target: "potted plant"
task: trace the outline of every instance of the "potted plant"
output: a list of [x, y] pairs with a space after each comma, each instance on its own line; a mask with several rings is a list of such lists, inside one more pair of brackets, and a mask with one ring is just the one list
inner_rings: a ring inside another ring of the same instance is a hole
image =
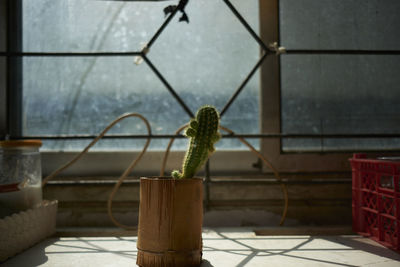
[[195, 118], [190, 121], [185, 134], [190, 140], [181, 171], [173, 171], [170, 177], [141, 177], [140, 182], [140, 199], [137, 248], [138, 248], [137, 265], [142, 266], [200, 266], [202, 255], [202, 240], [201, 236], [203, 215], [203, 191], [202, 178], [193, 178], [215, 150], [214, 145], [220, 138], [219, 129], [219, 114], [213, 106], [203, 106], [197, 112]]

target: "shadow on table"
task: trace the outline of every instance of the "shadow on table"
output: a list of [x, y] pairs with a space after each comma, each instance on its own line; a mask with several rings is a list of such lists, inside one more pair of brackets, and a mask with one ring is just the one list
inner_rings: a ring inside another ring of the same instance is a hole
[[48, 261], [48, 258], [45, 253], [45, 249], [49, 246], [56, 242], [59, 239], [51, 238], [52, 239], [47, 239], [20, 253], [10, 258], [4, 262], [0, 264], [3, 267], [13, 267], [13, 266], [17, 267], [21, 266], [28, 267], [40, 266]]
[[335, 236], [337, 237], [331, 236], [333, 237], [324, 237], [324, 239], [329, 241], [334, 242], [350, 247], [354, 250], [358, 250], [366, 252], [382, 257], [393, 260], [400, 261], [400, 255], [394, 251], [384, 247], [375, 241], [359, 236]]
[[207, 260], [203, 259], [201, 263], [201, 266], [199, 267], [215, 267]]
[[[321, 253], [339, 252], [344, 253], [354, 251], [361, 251], [373, 254], [385, 258], [389, 260], [400, 261], [400, 255], [370, 240], [357, 235], [347, 236], [293, 236], [289, 237], [281, 236], [266, 236], [250, 237], [244, 236], [230, 237], [226, 232], [222, 232], [217, 230], [214, 237], [209, 240], [216, 240], [220, 242], [225, 241], [229, 241], [231, 246], [236, 243], [236, 249], [210, 246], [203, 246], [207, 251], [218, 252], [223, 252], [228, 254], [244, 256], [232, 266], [239, 267], [246, 266], [255, 259], [264, 258], [266, 261], [268, 257], [276, 256], [296, 261], [300, 260], [306, 262], [311, 265], [318, 265], [325, 264], [346, 267], [355, 267], [360, 265], [355, 262], [344, 261], [340, 262], [333, 259], [327, 259], [323, 257], [317, 257]], [[319, 247], [312, 244], [319, 240], [325, 240], [332, 243], [340, 244], [342, 246], [335, 246]], [[273, 241], [283, 241], [290, 240], [290, 242], [285, 242], [274, 248]], [[254, 241], [263, 242], [271, 246], [262, 247]], [[206, 262], [204, 266], [213, 266]], [[281, 245], [287, 243], [287, 248]]]

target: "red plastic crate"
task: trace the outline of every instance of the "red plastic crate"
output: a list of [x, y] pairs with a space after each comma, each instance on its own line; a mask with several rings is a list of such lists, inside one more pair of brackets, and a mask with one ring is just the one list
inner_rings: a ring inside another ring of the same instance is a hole
[[399, 187], [400, 167], [400, 160], [372, 159], [367, 159], [365, 154], [355, 154], [350, 161], [352, 168], [352, 201], [353, 223], [353, 231], [365, 236], [367, 236], [392, 249], [400, 253], [400, 191]]

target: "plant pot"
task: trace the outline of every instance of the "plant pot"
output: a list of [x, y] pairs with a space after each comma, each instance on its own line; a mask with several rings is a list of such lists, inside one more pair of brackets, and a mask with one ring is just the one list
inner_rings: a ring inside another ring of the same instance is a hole
[[202, 255], [202, 239], [203, 201], [203, 187], [201, 178], [181, 179], [177, 179], [162, 177], [142, 177], [140, 180], [140, 197], [139, 216], [137, 249], [138, 247], [137, 265], [144, 267], [151, 266], [200, 266]]

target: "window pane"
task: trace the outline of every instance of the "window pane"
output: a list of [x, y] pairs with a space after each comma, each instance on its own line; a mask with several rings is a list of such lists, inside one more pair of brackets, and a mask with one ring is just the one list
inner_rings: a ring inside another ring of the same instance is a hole
[[291, 0], [280, 0], [280, 23], [281, 45], [291, 49], [350, 49], [379, 50], [397, 50], [400, 46], [400, 35], [398, 34], [400, 26], [400, 1], [396, 0], [371, 0], [367, 1], [363, 0], [299, 0], [295, 1]]
[[[181, 108], [156, 77], [145, 64], [137, 66], [132, 63], [132, 58], [126, 57], [104, 57], [100, 58], [92, 57], [78, 58], [74, 57], [62, 58], [24, 58], [24, 127], [24, 134], [29, 135], [62, 134], [97, 134], [108, 124], [117, 117], [128, 112], [142, 113], [151, 123], [153, 134], [167, 134], [175, 132], [178, 127], [186, 122], [188, 118]], [[124, 121], [114, 127], [109, 133], [142, 134], [147, 134], [145, 126], [139, 119], [132, 118]], [[110, 148], [130, 148], [133, 144], [135, 148], [135, 141], [125, 141], [118, 145], [114, 145]], [[65, 142], [58, 142], [58, 146], [50, 147], [56, 149], [73, 149], [73, 147], [64, 147]], [[71, 142], [77, 148], [82, 144], [78, 142]], [[154, 140], [153, 146], [160, 141]], [[104, 148], [101, 144], [97, 147]]]
[[[186, 9], [190, 19], [190, 23], [172, 23], [159, 38], [149, 54], [150, 58], [193, 111], [206, 103], [216, 106], [221, 111], [229, 99], [257, 62], [259, 58], [259, 45], [222, 1], [191, 1]], [[259, 73], [257, 72], [247, 85], [228, 111], [222, 118], [221, 124], [239, 133], [259, 133], [259, 109], [258, 105], [259, 85]], [[243, 1], [237, 0], [232, 2], [245, 18], [252, 28], [258, 31], [259, 26], [258, 19], [258, 1]], [[222, 148], [237, 148], [236, 141], [231, 139], [219, 141], [218, 146]], [[258, 141], [251, 140], [253, 145], [258, 146]]]
[[[400, 67], [400, 56], [354, 56], [312, 55], [308, 56], [296, 55], [286, 55], [282, 60], [282, 128], [285, 133], [328, 134], [360, 134], [364, 133], [369, 134], [400, 133], [400, 111], [399, 107], [400, 91], [398, 87], [400, 83], [400, 77], [397, 72]], [[365, 149], [400, 149], [400, 139], [345, 140], [341, 139], [307, 140], [292, 139], [283, 142], [283, 150], [287, 151], [298, 150], [342, 150]]]
[[[95, 134], [116, 117], [127, 112], [138, 112], [149, 118], [154, 134], [173, 134], [175, 130], [189, 119], [187, 115], [146, 63], [136, 66], [132, 57], [25, 57], [23, 62], [24, 92], [24, 121], [23, 130], [25, 135], [56, 134]], [[148, 56], [193, 112], [205, 104], [212, 104], [221, 110], [231, 96], [259, 59], [259, 47], [222, 1], [190, 1], [186, 8], [191, 23], [178, 23], [179, 13], [154, 44]], [[24, 50], [38, 52], [135, 51], [152, 37], [164, 20], [163, 7], [173, 3], [101, 1], [51, 0], [29, 1], [25, 0], [23, 8], [24, 22], [23, 32]], [[258, 109], [259, 81], [257, 72], [222, 119], [222, 124], [239, 133], [259, 133], [259, 114]], [[237, 1], [232, 1], [254, 29], [258, 31], [258, 1]], [[110, 133], [145, 134], [144, 125], [137, 119], [128, 119]], [[102, 142], [97, 148], [123, 149], [142, 148], [142, 143], [135, 141], [119, 140]], [[45, 149], [79, 149], [88, 141], [76, 142], [45, 142]], [[236, 140], [227, 139], [220, 142], [219, 147], [225, 149], [244, 149]], [[154, 139], [152, 149], [165, 149], [168, 140]], [[173, 147], [183, 149], [187, 143], [182, 140]], [[258, 142], [253, 139], [253, 144], [258, 148]]]
[[163, 9], [167, 4], [154, 2], [150, 3], [110, 1], [53, 0], [23, 0], [23, 10], [24, 50], [29, 52], [71, 52], [94, 51], [98, 52], [105, 51], [137, 51], [143, 43], [148, 41], [164, 20]]
[[[399, 93], [398, 86], [400, 79], [397, 71], [400, 66], [400, 56], [372, 55], [292, 55], [281, 56], [281, 85], [282, 131], [286, 133], [335, 134], [361, 134], [400, 133], [399, 121], [400, 110], [398, 106]], [[280, 0], [280, 24], [281, 44], [289, 50], [301, 49], [314, 50], [398, 50], [400, 46], [400, 37], [397, 32], [400, 27], [400, 2], [396, 0], [379, 1], [347, 0], [304, 0], [296, 1]], [[283, 151], [303, 151], [377, 149], [400, 149], [400, 139], [373, 139], [307, 139], [301, 140], [295, 139], [283, 140]]]

